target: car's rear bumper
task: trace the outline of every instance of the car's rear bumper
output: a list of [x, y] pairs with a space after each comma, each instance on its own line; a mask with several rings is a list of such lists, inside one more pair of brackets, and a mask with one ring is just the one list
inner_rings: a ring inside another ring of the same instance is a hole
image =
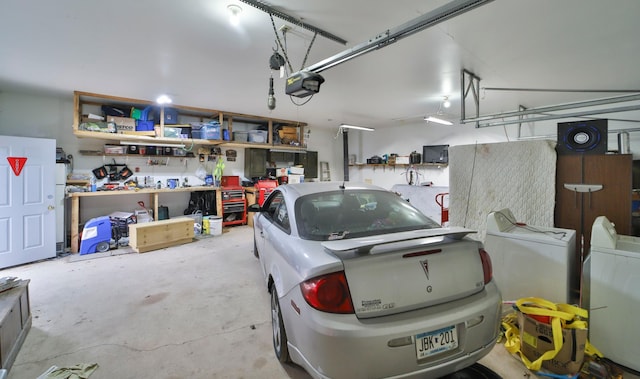
[[[289, 341], [289, 348], [292, 360], [303, 367], [315, 378], [371, 378], [386, 377], [407, 378], [417, 376], [439, 377], [469, 366], [487, 354], [495, 344], [499, 331], [501, 304], [501, 296], [495, 284], [491, 282], [479, 293], [450, 303], [390, 316], [359, 320], [353, 315], [341, 315], [322, 313], [310, 308], [295, 289], [281, 301], [281, 308], [289, 307], [283, 314]], [[415, 335], [451, 326], [457, 325], [459, 347], [455, 349], [420, 361], [416, 358]], [[390, 347], [389, 341], [407, 341], [400, 346]]]

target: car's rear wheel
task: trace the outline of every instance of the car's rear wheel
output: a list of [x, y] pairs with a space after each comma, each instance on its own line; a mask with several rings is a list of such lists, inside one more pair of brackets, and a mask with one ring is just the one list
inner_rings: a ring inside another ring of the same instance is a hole
[[280, 362], [284, 363], [289, 362], [289, 356], [286, 333], [282, 317], [277, 291], [274, 285], [271, 286], [271, 308], [273, 340], [273, 344], [275, 353]]

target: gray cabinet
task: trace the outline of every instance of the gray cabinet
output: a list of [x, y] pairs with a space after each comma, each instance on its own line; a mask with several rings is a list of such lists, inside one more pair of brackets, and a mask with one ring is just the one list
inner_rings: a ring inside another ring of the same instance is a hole
[[267, 156], [268, 150], [264, 149], [256, 148], [245, 148], [244, 174], [248, 179], [266, 176], [266, 168]]
[[314, 179], [318, 177], [318, 153], [315, 151], [307, 151], [306, 154], [296, 154], [295, 161], [295, 165], [302, 165], [304, 168], [304, 174], [305, 180], [310, 179]]
[[29, 301], [28, 286], [29, 280], [24, 280], [15, 287], [6, 291], [0, 292], [0, 368], [9, 370], [13, 363], [31, 326], [31, 315]]

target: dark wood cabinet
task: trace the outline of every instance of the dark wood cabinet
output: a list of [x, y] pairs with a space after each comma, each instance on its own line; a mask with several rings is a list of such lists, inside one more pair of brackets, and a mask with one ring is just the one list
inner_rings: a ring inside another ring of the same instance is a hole
[[266, 176], [267, 158], [268, 150], [264, 149], [256, 148], [245, 148], [244, 174], [246, 178], [253, 178], [264, 177]]
[[318, 177], [318, 153], [315, 151], [307, 151], [306, 154], [296, 154], [295, 161], [294, 161], [296, 165], [302, 165], [304, 168], [304, 174], [305, 180], [310, 179], [314, 179]]
[[318, 155], [317, 151], [307, 151], [303, 153], [297, 152], [270, 151], [265, 149], [255, 148], [245, 148], [244, 175], [248, 178], [264, 177], [266, 173], [267, 162], [281, 165], [286, 164], [302, 165], [304, 168], [304, 174], [305, 180], [310, 179], [314, 179], [318, 177]]
[[[623, 235], [631, 235], [632, 211], [632, 155], [626, 154], [607, 154], [603, 155], [558, 155], [556, 173], [556, 202], [554, 216], [556, 227], [576, 230], [576, 261], [582, 263], [590, 251], [591, 230], [593, 223], [598, 216], [605, 216], [615, 225], [617, 233]], [[581, 274], [581, 266], [575, 269]], [[580, 189], [575, 191], [571, 187]]]

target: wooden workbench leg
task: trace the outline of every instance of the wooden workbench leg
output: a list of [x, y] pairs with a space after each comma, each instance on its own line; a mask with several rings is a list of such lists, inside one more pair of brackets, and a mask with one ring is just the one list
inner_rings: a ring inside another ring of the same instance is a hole
[[71, 197], [71, 222], [70, 228], [71, 236], [71, 253], [78, 253], [79, 249], [79, 204], [79, 197]]
[[154, 220], [157, 221], [159, 220], [158, 207], [158, 200], [159, 196], [158, 193], [154, 193], [150, 195], [150, 200], [152, 204], [154, 216]]
[[223, 212], [222, 197], [222, 193], [221, 188], [217, 188], [215, 191], [216, 197], [216, 215], [222, 217], [223, 217]]

